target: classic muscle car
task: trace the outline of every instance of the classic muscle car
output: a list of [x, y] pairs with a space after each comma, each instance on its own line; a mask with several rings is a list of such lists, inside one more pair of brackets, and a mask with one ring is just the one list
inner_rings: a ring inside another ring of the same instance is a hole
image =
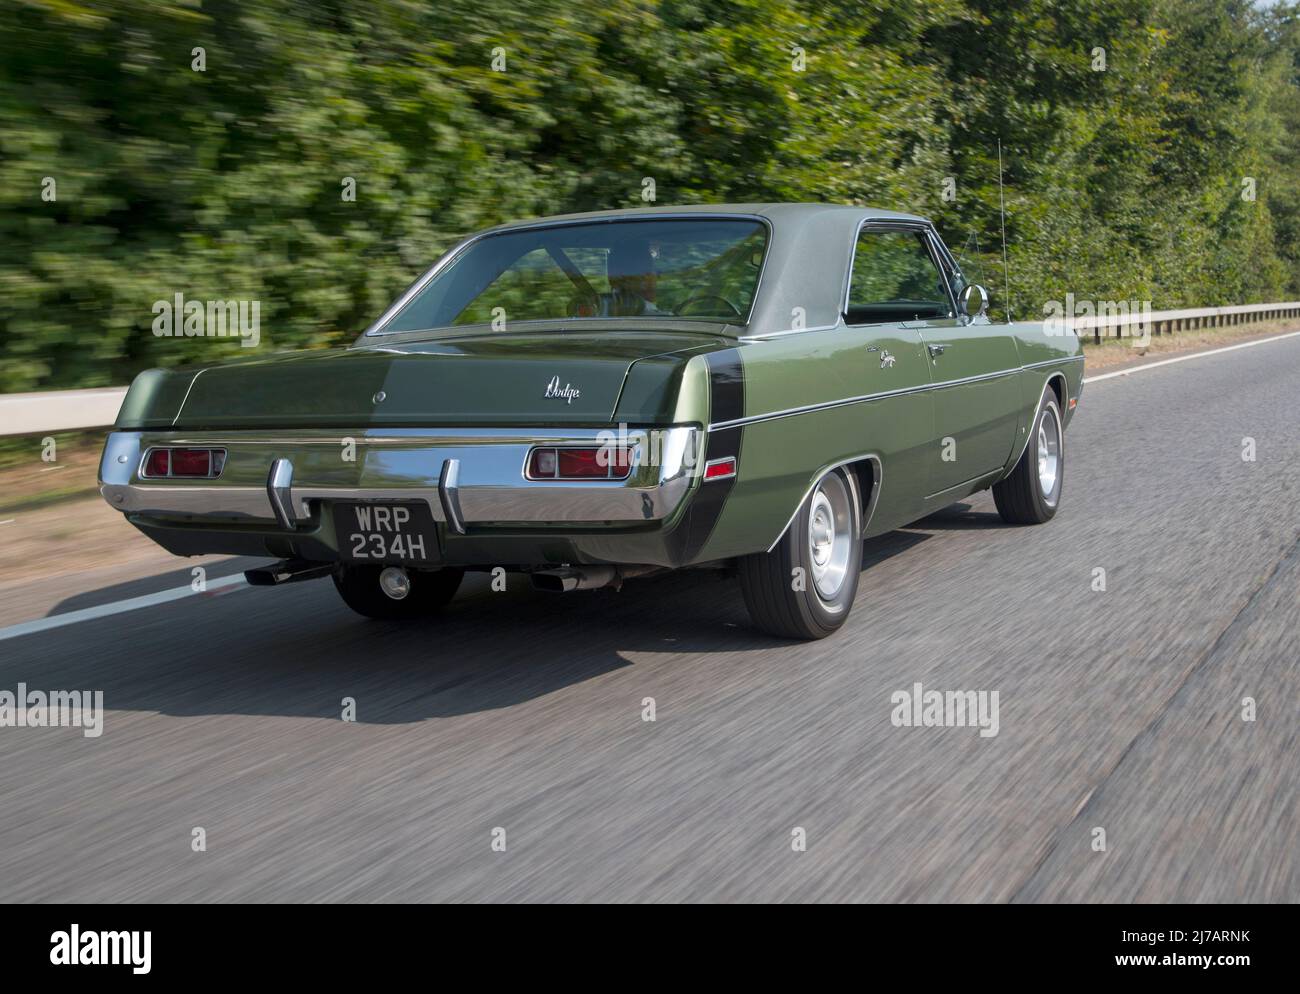
[[560, 591], [620, 585], [624, 579], [668, 569], [722, 566], [735, 572], [754, 624], [780, 637], [820, 638], [841, 626], [856, 598], [863, 542], [990, 486], [1001, 517], [1014, 523], [1045, 523], [1059, 508], [1064, 468], [1063, 434], [1080, 396], [1083, 363], [1078, 339], [1031, 324], [991, 324], [985, 289], [969, 282], [929, 221], [913, 215], [846, 206], [765, 204], [598, 212], [505, 225], [464, 239], [431, 268], [348, 348], [282, 354], [196, 369], [144, 371], [132, 384], [101, 460], [102, 495], [143, 533], [176, 555], [241, 554], [280, 560], [246, 575], [255, 585], [331, 576], [346, 604], [370, 618], [414, 618], [451, 600], [466, 570], [524, 572], [541, 589]]

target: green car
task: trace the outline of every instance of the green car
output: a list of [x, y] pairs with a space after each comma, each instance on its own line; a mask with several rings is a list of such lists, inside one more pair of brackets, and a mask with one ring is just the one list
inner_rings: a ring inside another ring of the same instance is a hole
[[929, 221], [916, 216], [849, 206], [766, 204], [598, 212], [506, 225], [469, 237], [433, 266], [348, 349], [284, 354], [198, 369], [145, 371], [135, 378], [105, 449], [100, 474], [104, 499], [159, 545], [178, 555], [229, 554], [275, 557], [277, 564], [247, 573], [250, 583], [271, 584], [330, 575], [347, 605], [372, 618], [420, 616], [451, 600], [466, 570], [526, 572], [538, 588], [560, 591], [621, 585], [624, 579], [670, 569], [705, 567], [734, 570], [755, 625], [779, 637], [823, 638], [843, 624], [855, 599], [864, 538], [885, 533], [989, 486], [1004, 520], [1045, 523], [1060, 505], [1064, 434], [1082, 389], [1083, 357], [1074, 333], [1054, 335], [1038, 324], [992, 324], [983, 287], [968, 282]]

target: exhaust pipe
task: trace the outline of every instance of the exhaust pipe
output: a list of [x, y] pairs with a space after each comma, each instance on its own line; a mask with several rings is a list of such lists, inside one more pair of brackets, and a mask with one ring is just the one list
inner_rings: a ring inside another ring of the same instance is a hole
[[584, 589], [597, 589], [612, 586], [620, 589], [623, 577], [618, 569], [608, 566], [585, 566], [576, 568], [563, 568], [535, 571], [530, 574], [534, 587], [539, 590], [558, 593]]
[[383, 593], [392, 600], [397, 601], [403, 600], [410, 593], [411, 587], [410, 577], [406, 570], [400, 567], [391, 566], [382, 570], [379, 576], [379, 585]]
[[333, 564], [298, 560], [284, 560], [274, 564], [245, 571], [244, 575], [247, 583], [252, 586], [273, 586], [282, 584], [319, 578], [329, 575], [333, 569]]

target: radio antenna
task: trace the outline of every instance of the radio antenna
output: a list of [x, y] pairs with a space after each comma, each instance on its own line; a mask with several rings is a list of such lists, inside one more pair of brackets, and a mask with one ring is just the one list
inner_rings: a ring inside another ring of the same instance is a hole
[[1008, 323], [1013, 323], [1011, 308], [1011, 297], [1009, 287], [1009, 271], [1008, 267], [1005, 226], [1005, 204], [1003, 186], [1002, 145], [999, 137], [997, 144], [998, 154], [998, 171], [1001, 224], [1002, 250], [1004, 270], [1004, 283], [1007, 300], [1006, 304]]

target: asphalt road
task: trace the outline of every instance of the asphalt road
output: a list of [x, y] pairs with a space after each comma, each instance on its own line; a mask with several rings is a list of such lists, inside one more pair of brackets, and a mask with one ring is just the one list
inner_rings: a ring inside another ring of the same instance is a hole
[[[342, 607], [328, 581], [196, 597], [0, 642], [0, 688], [103, 689], [108, 712], [100, 739], [70, 729], [0, 728], [0, 901], [461, 900], [1300, 901], [1300, 337], [1089, 384], [1068, 437], [1064, 508], [1048, 526], [1003, 527], [987, 494], [870, 543], [855, 614], [838, 636], [813, 645], [772, 642], [750, 631], [736, 585], [716, 575], [685, 575], [630, 583], [622, 592], [536, 595], [516, 576], [505, 594], [471, 584], [442, 618], [409, 628], [359, 620]], [[981, 738], [973, 728], [895, 728], [890, 695], [920, 682], [926, 689], [999, 691], [999, 734]], [[86, 597], [87, 604], [177, 584], [175, 575]], [[357, 722], [340, 721], [342, 697], [356, 699]], [[191, 851], [193, 828], [206, 830], [206, 852]], [[656, 699], [657, 721], [642, 721], [644, 697]], [[1256, 700], [1256, 721], [1242, 720], [1242, 697]], [[806, 830], [807, 851], [792, 851], [794, 828]], [[506, 851], [491, 849], [495, 827], [506, 829]], [[1255, 439], [1255, 461], [1242, 460], [1243, 438]], [[1106, 570], [1106, 591], [1093, 591], [1095, 568]]]

